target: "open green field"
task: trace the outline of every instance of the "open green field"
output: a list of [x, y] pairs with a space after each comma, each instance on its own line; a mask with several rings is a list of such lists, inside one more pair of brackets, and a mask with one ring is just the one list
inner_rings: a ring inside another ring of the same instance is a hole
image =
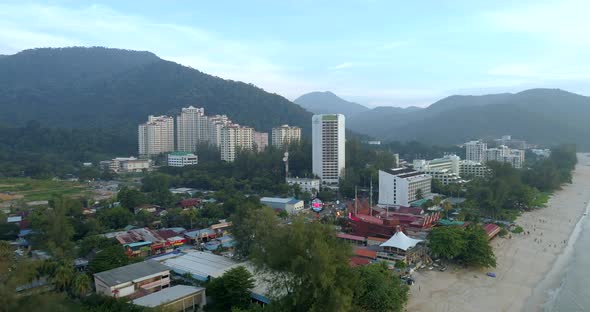
[[83, 184], [77, 182], [46, 180], [39, 180], [27, 178], [0, 178], [0, 202], [8, 200], [19, 200], [30, 201], [49, 200], [56, 196], [66, 195], [75, 197], [89, 194], [88, 188]]

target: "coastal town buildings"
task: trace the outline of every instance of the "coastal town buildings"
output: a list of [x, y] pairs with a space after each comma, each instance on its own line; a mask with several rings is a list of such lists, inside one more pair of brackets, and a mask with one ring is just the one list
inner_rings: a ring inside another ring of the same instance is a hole
[[485, 151], [485, 162], [496, 161], [505, 163], [509, 163], [512, 167], [517, 168], [522, 168], [525, 158], [525, 154], [524, 150], [511, 149], [504, 145], [494, 148], [490, 148]]
[[139, 125], [138, 130], [139, 155], [147, 157], [155, 156], [160, 154], [174, 151], [174, 118], [167, 116], [154, 116], [150, 115], [147, 122]]
[[312, 116], [312, 170], [320, 179], [322, 184], [337, 185], [344, 173], [345, 163], [345, 117], [341, 114], [320, 114]]
[[304, 208], [304, 201], [299, 199], [291, 198], [286, 198], [266, 197], [262, 197], [260, 200], [261, 204], [265, 205], [273, 209], [278, 210], [283, 210], [290, 214], [296, 214], [301, 212]]
[[466, 149], [466, 160], [478, 162], [483, 163], [485, 160], [485, 151], [487, 148], [487, 144], [481, 141], [482, 140], [477, 140], [475, 141], [471, 141], [464, 144]]
[[286, 145], [293, 142], [297, 142], [301, 140], [301, 128], [285, 124], [278, 127], [274, 127], [272, 130], [272, 145], [278, 149], [282, 149]]
[[379, 205], [388, 206], [409, 206], [410, 203], [418, 199], [417, 195], [422, 193], [423, 198], [431, 193], [431, 188], [432, 176], [415, 170], [410, 168], [403, 168], [398, 168], [383, 170], [379, 170]]
[[460, 166], [461, 160], [459, 156], [455, 155], [447, 155], [443, 157], [431, 160], [418, 159], [413, 161], [413, 168], [418, 171], [431, 175], [434, 179], [438, 180], [445, 185], [455, 183], [463, 183], [464, 181], [460, 176]]

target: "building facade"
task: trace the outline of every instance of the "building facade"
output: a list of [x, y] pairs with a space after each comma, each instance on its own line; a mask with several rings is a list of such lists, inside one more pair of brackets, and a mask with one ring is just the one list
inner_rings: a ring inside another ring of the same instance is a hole
[[459, 175], [465, 178], [481, 178], [485, 177], [489, 174], [490, 170], [485, 165], [480, 162], [466, 160], [460, 162], [460, 168]]
[[512, 167], [517, 168], [522, 168], [525, 158], [525, 154], [524, 150], [512, 149], [504, 145], [502, 145], [496, 148], [492, 148], [485, 150], [485, 154], [484, 158], [485, 162], [492, 161], [496, 161], [505, 163], [509, 163]]
[[313, 196], [315, 196], [320, 189], [320, 180], [318, 179], [309, 178], [287, 177], [286, 179], [286, 183], [290, 185], [299, 185], [300, 189], [303, 191], [309, 192]]
[[435, 179], [446, 185], [454, 183], [464, 183], [459, 174], [460, 172], [460, 157], [455, 155], [447, 155], [443, 157], [431, 160], [418, 159], [413, 161], [413, 168], [418, 171], [431, 175]]
[[120, 157], [110, 160], [100, 162], [100, 166], [101, 170], [109, 170], [116, 173], [124, 173], [141, 172], [145, 170], [149, 170], [151, 167], [151, 161], [148, 159], [138, 159], [134, 157]]
[[285, 125], [281, 125], [280, 127], [276, 127], [272, 129], [272, 145], [278, 149], [282, 149], [286, 145], [293, 142], [297, 142], [301, 140], [301, 128], [293, 126]]
[[410, 168], [393, 168], [395, 169], [383, 170], [379, 170], [379, 205], [388, 206], [409, 206], [410, 203], [418, 199], [417, 196], [421, 191], [423, 197], [428, 196], [431, 192], [431, 187], [432, 177], [429, 175]]
[[253, 139], [254, 129], [250, 127], [244, 127], [237, 124], [227, 124], [220, 129], [220, 147], [221, 159], [228, 162], [234, 162], [237, 152], [241, 150], [253, 150]]
[[273, 209], [278, 210], [284, 210], [290, 214], [296, 214], [300, 212], [304, 209], [304, 201], [299, 199], [291, 198], [284, 198], [266, 197], [262, 197], [260, 200], [261, 204], [268, 206]]
[[97, 294], [118, 298], [124, 298], [139, 293], [144, 293], [148, 294], [170, 287], [170, 269], [167, 267], [157, 262], [149, 260], [94, 274], [95, 288]]
[[167, 155], [167, 162], [168, 166], [175, 167], [181, 167], [193, 165], [197, 165], [198, 163], [198, 157], [192, 153], [186, 152], [174, 152]]
[[138, 130], [139, 154], [141, 156], [149, 157], [168, 152], [174, 151], [174, 118], [167, 116], [154, 116], [150, 115], [147, 122], [139, 125]]
[[344, 173], [345, 165], [345, 117], [341, 114], [321, 114], [312, 116], [312, 165], [313, 173], [317, 175], [323, 184], [337, 185]]
[[471, 141], [464, 144], [466, 149], [466, 160], [468, 160], [478, 162], [484, 162], [485, 160], [485, 151], [487, 148], [487, 144], [479, 140], [475, 141]]
[[204, 108], [197, 108], [190, 106], [187, 108], [182, 108], [181, 114], [176, 117], [176, 132], [177, 150], [184, 152], [195, 152], [198, 144], [207, 142], [208, 138], [207, 127], [207, 118], [204, 113]]
[[267, 148], [269, 141], [269, 136], [267, 132], [256, 132], [256, 130], [253, 134], [253, 143], [255, 147], [257, 152], [262, 152]]

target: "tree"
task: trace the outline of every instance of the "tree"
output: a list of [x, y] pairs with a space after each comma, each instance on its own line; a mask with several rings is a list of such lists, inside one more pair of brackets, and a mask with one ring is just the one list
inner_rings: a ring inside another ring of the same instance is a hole
[[424, 195], [422, 189], [417, 189], [415, 193], [415, 196], [416, 200], [419, 200], [424, 198]]
[[97, 216], [101, 224], [108, 229], [119, 229], [124, 227], [128, 225], [132, 222], [133, 218], [133, 214], [126, 209], [120, 206], [117, 207], [101, 209], [97, 214]]
[[354, 310], [370, 312], [391, 311], [400, 312], [404, 310], [404, 306], [408, 299], [408, 287], [402, 284], [400, 278], [394, 275], [384, 262], [358, 267], [356, 270], [357, 275], [356, 279], [357, 281], [354, 287], [354, 294], [353, 301], [355, 306]]
[[439, 257], [449, 260], [453, 260], [454, 259], [463, 253], [467, 246], [467, 243], [464, 236], [464, 229], [458, 226], [442, 226], [433, 228], [428, 237], [429, 241], [428, 245], [433, 255]]
[[73, 293], [78, 296], [84, 296], [88, 294], [91, 289], [91, 280], [89, 276], [87, 274], [83, 273], [76, 273], [73, 279], [71, 289], [72, 293]]
[[64, 260], [59, 263], [58, 264], [52, 277], [52, 281], [55, 286], [57, 290], [63, 291], [67, 290], [71, 286], [74, 276], [74, 269], [72, 263]]
[[117, 193], [117, 199], [123, 207], [129, 209], [132, 213], [136, 207], [142, 204], [148, 204], [148, 198], [141, 192], [137, 190], [128, 188], [129, 187], [124, 187]]
[[117, 245], [113, 245], [105, 248], [102, 251], [98, 252], [94, 259], [89, 263], [89, 268], [92, 273], [96, 273], [105, 271], [126, 265], [130, 262], [122, 247]]
[[350, 281], [354, 280], [354, 275], [348, 264], [351, 253], [350, 246], [337, 238], [331, 226], [318, 223], [305, 223], [303, 219], [296, 219], [290, 226], [267, 229], [272, 234], [256, 239], [260, 242], [252, 249], [251, 258], [258, 268], [269, 275], [270, 295], [280, 311], [352, 311], [352, 304], [353, 291], [350, 285]]
[[448, 215], [449, 211], [453, 209], [453, 205], [448, 200], [444, 200], [446, 201], [442, 202], [442, 208], [445, 212], [445, 217], [448, 218]]
[[482, 227], [477, 225], [470, 225], [464, 232], [467, 244], [460, 257], [466, 264], [478, 267], [496, 267], [496, 259], [486, 233]]
[[207, 287], [207, 294], [212, 297], [213, 301], [212, 308], [215, 311], [227, 311], [233, 308], [247, 308], [251, 302], [250, 295], [250, 291], [254, 286], [254, 280], [251, 273], [244, 266], [239, 266], [229, 270], [219, 277], [212, 280]]

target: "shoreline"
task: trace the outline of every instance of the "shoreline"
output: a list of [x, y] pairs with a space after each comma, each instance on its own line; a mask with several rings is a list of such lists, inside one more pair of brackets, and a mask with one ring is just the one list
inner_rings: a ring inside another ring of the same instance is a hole
[[[512, 238], [494, 238], [491, 243], [497, 258], [497, 267], [489, 269], [457, 269], [452, 266], [446, 272], [432, 271], [415, 272], [416, 284], [411, 288], [407, 311], [540, 311], [549, 299], [549, 290], [556, 290], [561, 284], [577, 235], [581, 228], [584, 213], [590, 206], [590, 157], [578, 152], [578, 163], [573, 173], [573, 183], [565, 185], [551, 196], [545, 208], [523, 213], [516, 221], [526, 232], [522, 234], [511, 234]], [[497, 278], [486, 277], [485, 272], [496, 272]]]

